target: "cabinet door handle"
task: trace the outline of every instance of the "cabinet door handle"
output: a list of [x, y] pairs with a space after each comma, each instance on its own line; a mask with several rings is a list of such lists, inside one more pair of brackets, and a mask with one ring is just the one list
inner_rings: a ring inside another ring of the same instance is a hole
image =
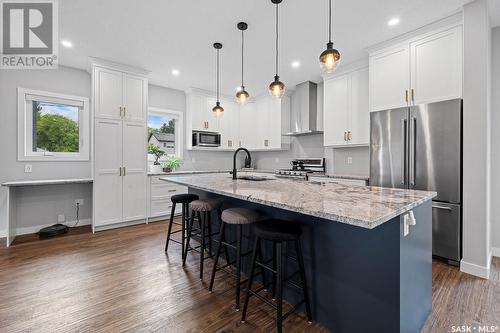
[[408, 104], [409, 100], [409, 94], [408, 90], [405, 90], [405, 100]]
[[228, 147], [232, 147], [232, 140], [228, 140]]
[[269, 146], [269, 140], [265, 139], [267, 140], [264, 140], [264, 146], [267, 147]]
[[348, 131], [348, 141], [351, 141], [352, 139], [352, 132]]
[[344, 141], [347, 141], [347, 132], [344, 132]]
[[122, 113], [123, 109], [122, 111], [122, 106], [119, 107], [120, 117], [122, 117]]
[[127, 168], [123, 167], [123, 176], [127, 175], [126, 174], [126, 169]]
[[127, 116], [126, 115], [126, 107], [123, 107], [123, 117]]
[[414, 102], [414, 90], [412, 87], [411, 92], [411, 101]]
[[119, 175], [121, 178], [122, 174], [122, 167], [119, 167]]

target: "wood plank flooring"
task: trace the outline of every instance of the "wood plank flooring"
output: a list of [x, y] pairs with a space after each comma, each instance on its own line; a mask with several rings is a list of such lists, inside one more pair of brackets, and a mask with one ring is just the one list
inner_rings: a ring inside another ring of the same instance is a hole
[[[211, 295], [207, 290], [210, 271], [207, 264], [203, 284], [198, 277], [198, 258], [196, 254], [189, 255], [186, 269], [181, 267], [180, 246], [172, 242], [168, 256], [163, 253], [166, 225], [165, 221], [145, 225], [141, 225], [101, 232], [96, 234], [76, 232], [64, 237], [34, 241], [33, 237], [21, 237], [12, 248], [0, 248], [0, 332], [238, 332], [274, 332], [274, 311], [266, 305], [254, 298], [250, 303], [248, 321], [240, 324], [240, 312], [234, 312], [232, 279], [222, 271], [217, 277], [214, 291]], [[458, 269], [436, 261], [433, 265], [433, 312], [429, 318], [423, 332], [451, 332], [451, 325], [466, 325], [474, 323], [489, 325], [500, 325], [500, 259], [494, 259], [491, 280], [484, 280], [461, 273]], [[284, 323], [284, 332], [328, 332], [317, 323], [309, 325], [302, 315], [291, 315]]]

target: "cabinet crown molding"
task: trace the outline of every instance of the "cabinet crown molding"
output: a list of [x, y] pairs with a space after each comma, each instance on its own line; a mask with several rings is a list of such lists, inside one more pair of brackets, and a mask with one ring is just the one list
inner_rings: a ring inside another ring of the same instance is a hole
[[94, 66], [99, 66], [123, 72], [147, 77], [152, 72], [138, 67], [131, 66], [103, 59], [95, 57], [89, 57], [89, 64], [87, 69], [90, 74]]

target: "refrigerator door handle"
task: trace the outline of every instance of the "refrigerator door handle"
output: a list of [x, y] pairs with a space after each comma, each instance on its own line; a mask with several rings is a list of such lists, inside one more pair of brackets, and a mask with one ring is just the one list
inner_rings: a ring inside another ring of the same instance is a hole
[[414, 187], [416, 182], [415, 181], [416, 159], [416, 140], [417, 142], [416, 134], [417, 136], [416, 129], [417, 117], [412, 117], [411, 120], [410, 130], [411, 134], [410, 143], [410, 164], [409, 168], [410, 178], [410, 186]]
[[433, 204], [432, 207], [433, 208], [445, 210], [450, 211], [452, 211], [452, 208], [445, 206], [437, 205]]
[[401, 155], [401, 174], [402, 176], [401, 183], [403, 186], [406, 182], [406, 159], [407, 151], [406, 153], [407, 142], [406, 137], [407, 139], [407, 119], [401, 119], [401, 127], [402, 135], [401, 146], [402, 144], [401, 150], [402, 154]]

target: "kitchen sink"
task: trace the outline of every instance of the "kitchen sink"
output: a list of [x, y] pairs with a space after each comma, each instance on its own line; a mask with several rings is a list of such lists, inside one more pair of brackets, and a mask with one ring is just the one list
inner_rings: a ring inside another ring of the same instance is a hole
[[257, 181], [264, 181], [271, 180], [271, 178], [259, 176], [248, 175], [244, 175], [242, 176], [238, 176], [237, 178], [242, 180]]

